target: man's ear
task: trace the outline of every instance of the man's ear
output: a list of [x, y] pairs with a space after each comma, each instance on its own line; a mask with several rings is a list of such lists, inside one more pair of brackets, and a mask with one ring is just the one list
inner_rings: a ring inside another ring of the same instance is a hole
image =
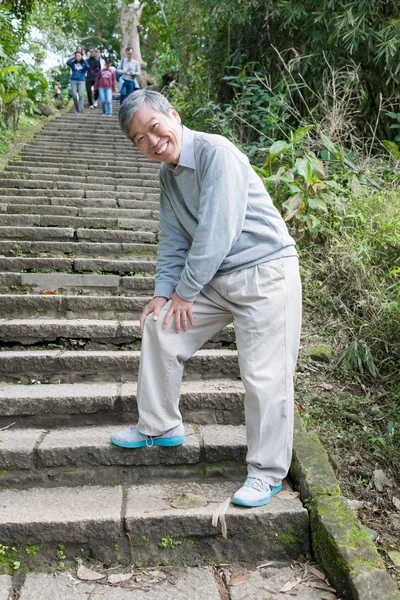
[[181, 123], [181, 119], [179, 114], [173, 106], [171, 106], [170, 109], [170, 114], [180, 123]]

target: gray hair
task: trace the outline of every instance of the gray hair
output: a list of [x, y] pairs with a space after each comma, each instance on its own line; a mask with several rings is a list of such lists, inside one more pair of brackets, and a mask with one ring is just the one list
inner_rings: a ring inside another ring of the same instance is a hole
[[169, 116], [171, 106], [167, 99], [159, 92], [148, 90], [137, 90], [126, 97], [119, 110], [119, 123], [122, 131], [130, 140], [131, 138], [129, 131], [135, 114], [146, 103], [156, 111]]

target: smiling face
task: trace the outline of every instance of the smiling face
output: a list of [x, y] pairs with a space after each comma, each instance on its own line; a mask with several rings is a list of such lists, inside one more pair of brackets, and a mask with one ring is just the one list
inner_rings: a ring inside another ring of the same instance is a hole
[[131, 124], [129, 132], [132, 139], [142, 154], [151, 160], [161, 162], [177, 164], [181, 153], [182, 137], [182, 129], [180, 117], [175, 109], [171, 106], [169, 115], [156, 111], [149, 105], [146, 102], [135, 114]]

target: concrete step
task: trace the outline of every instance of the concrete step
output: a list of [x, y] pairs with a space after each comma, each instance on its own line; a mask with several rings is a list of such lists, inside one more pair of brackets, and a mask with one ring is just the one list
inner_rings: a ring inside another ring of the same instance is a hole
[[[85, 427], [93, 425], [114, 425], [119, 422], [131, 424], [137, 422], [136, 382], [123, 383], [103, 382], [99, 384], [94, 383], [31, 385], [16, 384], [0, 385], [0, 428], [12, 426], [12, 430], [30, 428], [50, 429], [58, 427]], [[183, 381], [180, 394], [180, 408], [185, 422], [203, 425], [214, 425], [218, 424], [237, 425], [244, 423], [244, 387], [240, 380], [213, 379], [200, 381]]]
[[[63, 383], [95, 382], [102, 381], [129, 381], [137, 376], [139, 364], [140, 352], [136, 351], [95, 350], [91, 351], [35, 350], [27, 351], [0, 351], [0, 381], [29, 383], [34, 380], [52, 383], [59, 381]], [[200, 350], [196, 353], [185, 363], [185, 379], [202, 379], [234, 377], [239, 377], [237, 354], [234, 350]]]
[[[147, 484], [132, 486], [96, 486], [41, 488], [32, 488], [24, 490], [5, 490], [0, 493], [2, 512], [0, 535], [3, 544], [24, 549], [28, 540], [34, 545], [39, 543], [40, 549], [35, 558], [36, 564], [57, 564], [57, 550], [60, 543], [67, 559], [72, 559], [83, 552], [106, 563], [117, 561], [121, 563], [183, 565], [208, 564], [211, 557], [219, 564], [236, 560], [265, 562], [270, 559], [295, 559], [301, 554], [306, 555], [310, 549], [308, 513], [299, 500], [275, 496], [270, 503], [255, 510], [247, 510], [230, 504], [225, 516], [228, 534], [227, 540], [222, 537], [220, 528], [212, 527], [212, 515], [220, 504], [233, 495], [241, 481], [213, 482], [174, 482], [170, 480], [153, 485]], [[179, 597], [186, 598], [185, 591]]]
[[72, 205], [77, 201], [81, 201], [81, 205], [91, 206], [91, 202], [94, 201], [100, 203], [93, 206], [100, 205], [105, 201], [113, 201], [111, 206], [115, 206], [119, 202], [124, 200], [150, 201], [159, 203], [159, 193], [149, 193], [146, 188], [137, 188], [133, 191], [125, 186], [124, 191], [110, 191], [99, 193], [95, 191], [87, 190], [73, 190], [73, 195], [66, 190], [52, 189], [37, 189], [7, 188], [3, 189], [4, 193], [0, 198], [7, 198], [7, 203], [35, 203], [35, 197], [41, 200], [36, 204], [42, 204], [42, 198], [50, 199], [44, 203], [67, 205], [69, 200], [73, 200]]
[[[201, 425], [194, 428], [189, 424], [185, 424], [186, 442], [179, 447], [169, 448], [154, 446], [150, 448], [128, 449], [116, 447], [110, 441], [110, 436], [113, 432], [128, 428], [126, 424], [117, 421], [109, 425], [44, 430], [43, 428], [16, 429], [10, 428], [0, 432], [0, 457], [3, 473], [0, 480], [0, 489], [17, 485], [59, 485], [108, 484], [117, 481], [126, 483], [145, 482], [161, 477], [182, 478], [182, 469], [185, 469], [185, 478], [205, 475], [205, 465], [208, 469], [207, 475], [245, 476], [246, 434], [245, 425]], [[217, 465], [218, 469], [213, 471], [212, 467]]]
[[93, 171], [80, 175], [76, 174], [48, 174], [35, 172], [31, 173], [24, 173], [12, 171], [0, 173], [0, 180], [13, 181], [18, 180], [24, 182], [35, 181], [39, 180], [45, 182], [51, 181], [57, 183], [56, 187], [61, 188], [61, 184], [68, 183], [93, 184], [101, 184], [113, 186], [120, 185], [151, 187], [158, 187], [158, 177], [149, 176], [143, 177], [139, 174], [130, 174], [124, 173], [123, 176], [106, 176], [102, 174], [97, 174]]
[[[73, 243], [73, 239], [79, 242], [125, 243], [151, 243], [155, 241], [155, 233], [147, 231], [136, 231], [112, 229], [91, 229], [79, 228], [75, 230], [69, 227], [42, 227], [38, 226], [34, 227], [0, 227], [0, 240], [4, 241], [8, 240], [14, 244], [18, 244], [19, 241], [46, 242], [54, 241], [55, 242], [64, 240]], [[65, 244], [65, 252], [69, 252], [72, 250], [67, 250], [69, 244]]]
[[157, 250], [157, 246], [149, 244], [121, 243], [68, 242], [51, 242], [12, 241], [4, 242], [0, 241], [0, 255], [19, 257], [23, 256], [48, 257], [60, 257], [71, 256], [85, 258], [89, 257], [104, 258], [134, 258], [139, 256], [144, 257], [146, 256], [154, 258]]
[[159, 220], [159, 211], [140, 208], [122, 208], [118, 207], [114, 208], [100, 207], [78, 207], [58, 205], [49, 205], [47, 204], [41, 205], [7, 204], [4, 214], [55, 215], [65, 216], [94, 217], [137, 219], [146, 219]]
[[127, 260], [113, 260], [90, 258], [79, 258], [75, 259], [63, 258], [28, 258], [0, 257], [0, 272], [37, 271], [49, 272], [58, 271], [76, 272], [74, 273], [99, 271], [103, 272], [126, 273], [142, 273], [153, 274], [155, 271], [155, 261], [143, 256], [144, 257], [134, 258]]
[[[83, 350], [94, 342], [113, 346], [124, 346], [128, 344], [136, 345], [139, 350], [142, 336], [138, 320], [127, 320], [65, 319], [35, 319], [0, 319], [0, 348], [5, 344], [18, 343], [24, 346], [45, 344], [49, 342], [57, 342], [60, 350], [72, 348], [68, 340], [79, 341], [79, 348]], [[211, 338], [210, 342], [217, 343], [232, 344], [235, 339], [233, 326], [229, 325]], [[76, 346], [75, 342], [72, 346]]]
[[1, 298], [1, 318], [29, 318], [34, 317], [39, 318], [45, 316], [49, 318], [78, 318], [121, 319], [125, 318], [134, 319], [139, 319], [144, 306], [151, 300], [151, 296], [134, 297], [126, 296], [87, 296], [66, 294], [62, 295], [35, 295], [3, 294]]
[[[116, 156], [111, 157], [109, 154], [107, 157], [97, 156], [93, 156], [93, 152], [84, 159], [80, 156], [79, 165], [69, 153], [62, 157], [62, 161], [54, 157], [54, 153], [49, 152], [44, 154], [35, 153], [33, 149], [29, 149], [26, 145], [20, 157], [14, 157], [12, 164], [30, 164], [32, 167], [38, 164], [43, 165], [51, 165], [57, 168], [76, 168], [81, 169], [85, 168], [97, 171], [108, 168], [113, 169], [117, 167], [121, 170], [126, 172], [127, 164], [131, 165], [131, 161], [127, 162], [125, 158]], [[132, 166], [133, 172], [144, 170], [158, 172], [160, 168], [159, 163], [153, 162], [143, 158], [138, 155], [137, 160], [132, 161]]]
[[74, 217], [58, 215], [6, 214], [2, 214], [1, 219], [2, 226], [13, 227], [73, 227], [74, 229], [83, 228], [104, 229], [113, 227], [114, 228], [127, 229], [133, 231], [144, 231], [157, 232], [160, 228], [158, 220], [153, 220], [149, 218], [144, 219], [119, 217], [104, 217], [100, 218], [94, 217]]
[[8, 195], [10, 189], [23, 189], [30, 190], [34, 189], [38, 191], [49, 190], [79, 190], [84, 192], [87, 190], [99, 192], [113, 192], [124, 191], [127, 187], [132, 189], [129, 191], [134, 191], [147, 193], [159, 193], [159, 188], [154, 186], [151, 182], [147, 182], [153, 185], [142, 185], [142, 180], [117, 180], [117, 183], [112, 185], [91, 183], [79, 183], [72, 181], [51, 181], [27, 179], [17, 179], [4, 177], [0, 179], [0, 188], [5, 189], [5, 195]]
[[[117, 179], [122, 178], [126, 178], [127, 174], [127, 170], [109, 167], [105, 168], [97, 167], [95, 170], [88, 167], [84, 168], [77, 167], [63, 168], [56, 168], [52, 163], [47, 167], [45, 163], [38, 166], [31, 166], [31, 163], [19, 164], [10, 164], [5, 167], [5, 172], [9, 175], [13, 174], [18, 175], [22, 174], [33, 175], [38, 174], [52, 176], [56, 175], [65, 176], [92, 176], [97, 174], [101, 177], [108, 177]], [[129, 177], [139, 177], [143, 179], [158, 181], [158, 173], [153, 170], [130, 166], [129, 169]]]
[[7, 294], [11, 293], [30, 294], [39, 294], [50, 291], [59, 294], [71, 294], [97, 295], [102, 296], [106, 295], [123, 296], [150, 296], [154, 290], [154, 277], [135, 276], [108, 274], [108, 275], [53, 272], [47, 273], [11, 273], [0, 273], [0, 293]]

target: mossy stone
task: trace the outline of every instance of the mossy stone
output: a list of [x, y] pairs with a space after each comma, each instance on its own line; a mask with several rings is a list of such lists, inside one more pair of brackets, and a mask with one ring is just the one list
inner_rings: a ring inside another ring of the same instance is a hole
[[316, 345], [308, 347], [304, 351], [304, 355], [309, 357], [313, 360], [316, 361], [329, 363], [332, 357], [333, 350], [332, 346], [324, 344], [325, 345]]
[[292, 461], [290, 469], [290, 474], [299, 490], [303, 500], [307, 498], [313, 498], [326, 495], [337, 496], [341, 493], [340, 488], [331, 465], [329, 461], [327, 453], [316, 434], [295, 427]]
[[321, 565], [330, 579], [344, 598], [349, 597], [349, 590], [354, 587], [354, 583], [361, 574], [378, 570], [385, 571], [385, 564], [379, 556], [373, 543], [353, 512], [342, 497], [323, 496], [315, 498], [311, 506], [311, 531], [313, 551], [317, 560]]

